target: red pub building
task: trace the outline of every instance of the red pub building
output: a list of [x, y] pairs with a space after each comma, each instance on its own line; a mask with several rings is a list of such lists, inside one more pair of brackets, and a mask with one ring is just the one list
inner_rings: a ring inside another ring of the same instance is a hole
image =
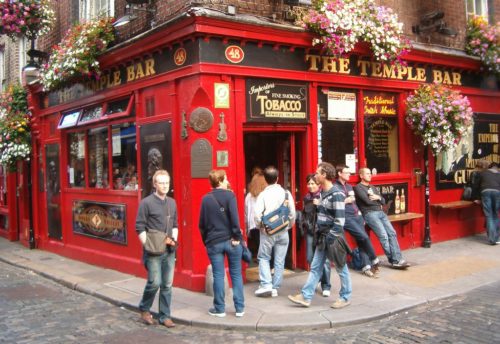
[[[351, 183], [358, 183], [357, 169], [366, 166], [376, 175], [373, 180], [389, 203], [388, 210], [403, 250], [421, 246], [425, 238], [425, 213], [424, 148], [405, 123], [405, 99], [422, 83], [442, 83], [458, 90], [470, 100], [475, 116], [470, 135], [453, 150], [429, 160], [430, 194], [430, 238], [433, 243], [484, 232], [481, 207], [459, 202], [463, 186], [479, 158], [499, 162], [498, 135], [500, 100], [496, 79], [480, 73], [480, 62], [457, 50], [431, 49], [417, 43], [405, 59], [408, 65], [401, 67], [376, 61], [367, 47], [360, 44], [352, 54], [339, 58], [323, 55], [311, 45], [312, 35], [295, 26], [247, 16], [234, 16], [205, 8], [192, 8], [134, 39], [111, 47], [99, 60], [103, 74], [99, 81], [76, 85], [46, 94], [39, 85], [30, 87], [30, 103], [33, 108], [33, 157], [30, 165], [21, 162], [18, 174], [2, 174], [2, 185], [17, 183], [19, 222], [0, 230], [2, 235], [29, 245], [31, 229], [32, 246], [86, 262], [138, 275], [146, 275], [141, 262], [141, 246], [135, 231], [135, 216], [141, 198], [151, 192], [151, 175], [158, 168], [166, 168], [172, 175], [172, 195], [178, 204], [180, 241], [176, 266], [175, 285], [197, 291], [203, 291], [208, 260], [197, 226], [202, 195], [209, 191], [208, 172], [214, 168], [225, 169], [238, 201], [241, 225], [244, 231], [244, 197], [252, 168], [274, 164], [280, 171], [279, 182], [293, 193], [298, 209], [306, 190], [305, 176], [314, 171], [319, 160], [347, 164], [352, 170]], [[287, 269], [307, 269], [304, 238], [293, 229], [286, 264]], [[5, 207], [17, 202], [10, 191], [6, 203], [3, 197], [0, 214], [8, 213]], [[371, 234], [378, 253], [383, 253], [375, 236]], [[27, 170], [31, 166], [31, 202]]]

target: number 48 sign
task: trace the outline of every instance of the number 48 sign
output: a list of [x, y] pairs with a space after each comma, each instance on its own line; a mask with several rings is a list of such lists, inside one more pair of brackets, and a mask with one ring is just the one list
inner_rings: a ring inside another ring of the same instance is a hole
[[242, 48], [238, 46], [232, 45], [227, 47], [225, 51], [225, 55], [226, 59], [232, 63], [239, 63], [243, 61], [244, 57], [244, 52]]

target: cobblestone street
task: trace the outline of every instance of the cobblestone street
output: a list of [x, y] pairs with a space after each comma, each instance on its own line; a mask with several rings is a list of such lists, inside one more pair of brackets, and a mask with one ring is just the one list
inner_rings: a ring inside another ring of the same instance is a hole
[[327, 330], [286, 332], [243, 332], [215, 330], [179, 325], [172, 331], [160, 326], [148, 327], [137, 321], [137, 313], [118, 307], [91, 296], [77, 292], [28, 271], [0, 262], [0, 343], [117, 343], [121, 344], [145, 342], [149, 344], [156, 343], [285, 343], [470, 343], [500, 343], [500, 283], [491, 284], [466, 294], [418, 307], [403, 313], [379, 320], [354, 326]]

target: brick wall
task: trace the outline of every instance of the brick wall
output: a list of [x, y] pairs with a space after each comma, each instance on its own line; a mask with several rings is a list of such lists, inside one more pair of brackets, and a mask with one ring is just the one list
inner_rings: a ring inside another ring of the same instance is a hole
[[[404, 24], [404, 32], [412, 40], [423, 43], [435, 44], [459, 49], [463, 49], [466, 24], [465, 1], [455, 0], [374, 0], [377, 4], [392, 8], [398, 14], [399, 18]], [[282, 19], [283, 11], [289, 7], [282, 2], [274, 0], [155, 0], [157, 11], [156, 15], [142, 11], [137, 13], [138, 19], [117, 29], [118, 35], [117, 43], [131, 38], [138, 34], [150, 29], [153, 19], [157, 26], [190, 7], [206, 7], [225, 12], [229, 4], [234, 5], [238, 14], [249, 14], [271, 18], [274, 12], [278, 21]], [[50, 47], [60, 41], [64, 34], [78, 18], [78, 0], [59, 0], [52, 2], [58, 21], [57, 27], [47, 36], [39, 39], [38, 47], [45, 51], [50, 51]], [[435, 10], [445, 12], [444, 19], [448, 26], [456, 30], [459, 34], [454, 38], [437, 33], [423, 33], [419, 35], [412, 33], [412, 26], [419, 24], [421, 16]], [[115, 0], [115, 17], [119, 18], [124, 15], [126, 0]], [[500, 0], [493, 0], [493, 10], [497, 19], [500, 12]]]

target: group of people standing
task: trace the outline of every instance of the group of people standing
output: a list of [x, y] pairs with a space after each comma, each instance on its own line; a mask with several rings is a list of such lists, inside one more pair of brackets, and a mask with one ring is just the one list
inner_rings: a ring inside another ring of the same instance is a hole
[[[307, 176], [308, 193], [305, 198], [299, 224], [307, 232], [308, 257], [310, 272], [306, 283], [299, 294], [287, 296], [292, 302], [309, 307], [316, 288], [321, 279], [322, 293], [325, 297], [330, 296], [330, 273], [332, 262], [341, 280], [340, 297], [330, 306], [337, 309], [350, 305], [352, 289], [350, 273], [347, 264], [347, 255], [351, 252], [344, 235], [344, 230], [353, 236], [360, 250], [364, 275], [373, 278], [379, 278], [379, 261], [364, 227], [365, 222], [371, 227], [379, 239], [391, 266], [395, 268], [405, 268], [409, 266], [402, 258], [395, 231], [382, 209], [385, 201], [376, 188], [370, 185], [371, 174], [368, 168], [359, 169], [361, 183], [353, 188], [349, 183], [350, 172], [345, 165], [334, 166], [324, 161], [318, 165], [315, 173]], [[241, 259], [245, 249], [239, 220], [236, 197], [229, 189], [229, 180], [224, 170], [211, 170], [208, 177], [212, 190], [202, 197], [199, 221], [199, 229], [212, 267], [213, 279], [213, 305], [207, 313], [217, 317], [226, 317], [224, 280], [226, 257], [229, 265], [229, 273], [233, 288], [233, 299], [236, 317], [244, 317], [245, 309]], [[159, 255], [153, 255], [144, 251], [143, 261], [148, 273], [147, 283], [139, 306], [142, 321], [147, 324], [155, 323], [150, 311], [156, 293], [160, 288], [159, 307], [159, 323], [170, 328], [175, 326], [170, 314], [172, 287], [178, 231], [177, 212], [174, 200], [167, 196], [171, 178], [166, 170], [157, 170], [152, 179], [155, 191], [140, 202], [136, 222], [136, 230], [142, 245], [146, 243], [148, 229], [158, 229], [170, 234], [165, 238], [166, 252]], [[261, 297], [277, 297], [282, 282], [286, 256], [289, 244], [288, 229], [270, 236], [263, 228], [262, 218], [284, 205], [289, 209], [289, 230], [294, 223], [297, 215], [293, 196], [278, 183], [279, 171], [272, 165], [262, 170], [257, 170], [252, 177], [250, 192], [245, 201], [245, 216], [247, 228], [252, 235], [259, 235], [258, 259], [260, 284], [254, 295]]]

